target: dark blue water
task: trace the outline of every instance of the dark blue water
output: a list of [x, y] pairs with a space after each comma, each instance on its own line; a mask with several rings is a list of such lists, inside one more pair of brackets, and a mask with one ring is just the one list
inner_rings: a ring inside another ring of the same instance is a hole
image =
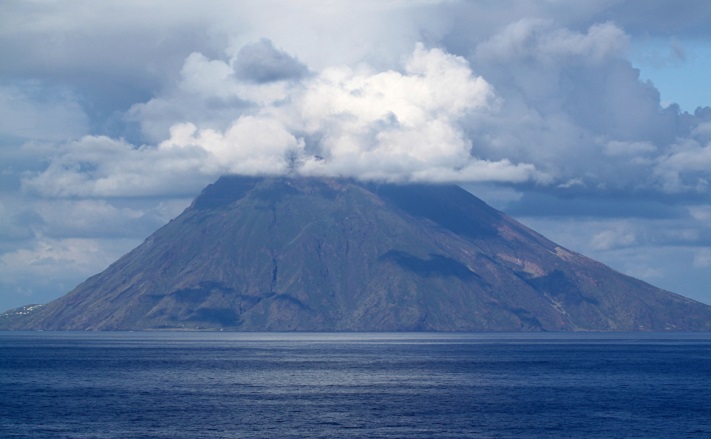
[[711, 334], [550, 334], [546, 335], [478, 334], [258, 334], [186, 333], [0, 333], [0, 437], [5, 438], [409, 438], [711, 438]]

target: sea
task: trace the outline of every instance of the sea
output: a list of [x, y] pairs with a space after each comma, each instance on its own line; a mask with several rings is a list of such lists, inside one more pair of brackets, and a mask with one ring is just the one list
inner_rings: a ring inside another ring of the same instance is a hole
[[537, 438], [711, 438], [711, 333], [440, 334], [424, 333], [237, 333], [215, 332], [0, 332], [0, 438]]

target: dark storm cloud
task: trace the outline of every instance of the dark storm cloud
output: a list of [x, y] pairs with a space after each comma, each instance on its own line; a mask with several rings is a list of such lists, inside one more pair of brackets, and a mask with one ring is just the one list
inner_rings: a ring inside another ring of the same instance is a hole
[[711, 3], [703, 0], [679, 0], [671, 2], [666, 0], [635, 0], [631, 1], [617, 1], [591, 15], [592, 20], [613, 20], [632, 34], [649, 35], [652, 29], [655, 34], [694, 37], [702, 37], [711, 35], [711, 28], [709, 24], [711, 20]]
[[[104, 134], [107, 127], [117, 132], [126, 130], [114, 120], [136, 102], [146, 101], [179, 71], [186, 55], [195, 50], [210, 54], [219, 53], [197, 9], [193, 13], [174, 2], [175, 11], [167, 15], [161, 11], [151, 11], [151, 5], [128, 1], [119, 5], [111, 2], [93, 3], [79, 2], [69, 5], [58, 2], [22, 2], [3, 2], [0, 8], [0, 29], [0, 59], [13, 61], [0, 63], [0, 82], [15, 84], [20, 77], [24, 82], [33, 81], [48, 90], [69, 89], [83, 105], [92, 131]], [[219, 41], [220, 47], [227, 43]]]
[[236, 75], [240, 78], [260, 83], [271, 82], [283, 80], [298, 80], [307, 74], [308, 70], [306, 66], [295, 58], [286, 53], [275, 48], [273, 44], [269, 39], [263, 38], [257, 42], [246, 45], [239, 50], [232, 64]]

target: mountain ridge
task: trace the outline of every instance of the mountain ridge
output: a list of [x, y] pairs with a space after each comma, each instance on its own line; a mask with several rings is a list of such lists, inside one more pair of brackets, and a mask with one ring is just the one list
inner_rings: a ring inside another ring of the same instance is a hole
[[0, 317], [0, 328], [60, 330], [129, 330], [198, 329], [257, 331], [616, 331], [711, 330], [711, 307], [652, 286], [560, 246], [495, 209], [463, 189], [453, 185], [366, 183], [351, 179], [323, 178], [277, 178], [228, 176], [206, 187], [187, 209], [101, 273], [91, 277], [61, 298], [21, 315]]

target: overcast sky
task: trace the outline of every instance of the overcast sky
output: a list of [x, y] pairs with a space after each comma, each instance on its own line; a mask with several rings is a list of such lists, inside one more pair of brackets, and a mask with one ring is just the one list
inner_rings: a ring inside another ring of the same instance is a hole
[[225, 173], [323, 175], [406, 181], [455, 182], [560, 244], [655, 285], [711, 304], [711, 45], [711, 1], [657, 0], [428, 1], [424, 0], [283, 1], [8, 0], [0, 3], [0, 208], [0, 310], [52, 300], [103, 269], [181, 211], [203, 187]]

